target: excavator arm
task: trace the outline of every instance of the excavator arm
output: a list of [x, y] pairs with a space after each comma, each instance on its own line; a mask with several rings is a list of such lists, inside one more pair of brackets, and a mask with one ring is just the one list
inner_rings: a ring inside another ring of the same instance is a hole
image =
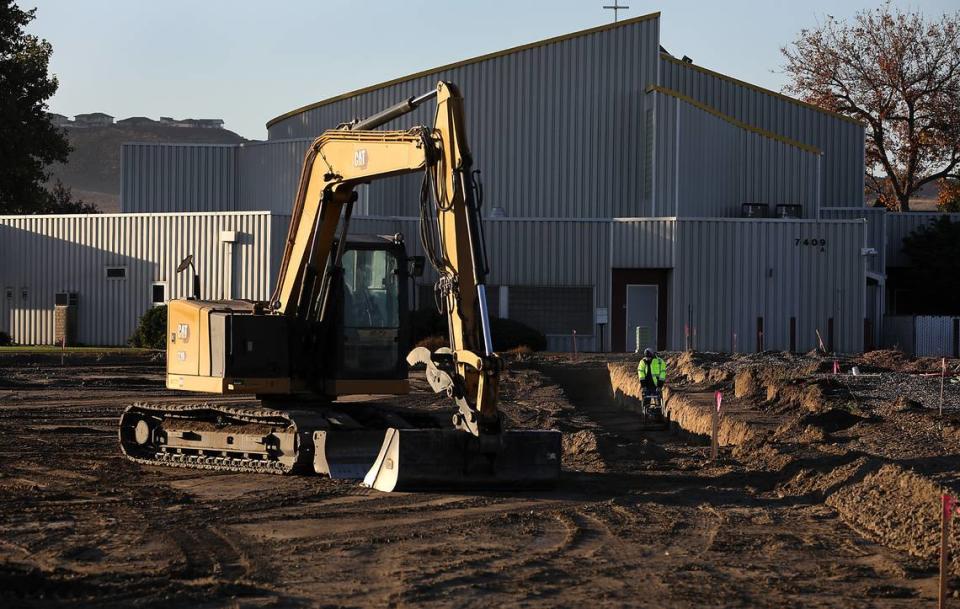
[[[479, 206], [475, 193], [470, 156], [464, 126], [463, 100], [454, 85], [440, 82], [435, 91], [404, 102], [373, 117], [328, 131], [315, 140], [306, 154], [276, 289], [269, 305], [278, 314], [323, 322], [328, 312], [333, 277], [339, 266], [358, 185], [397, 175], [424, 172], [421, 207], [421, 234], [423, 245], [440, 278], [436, 286], [448, 321], [450, 349], [433, 354], [421, 347], [410, 354], [408, 362], [426, 364], [431, 385], [438, 391], [446, 391], [458, 404], [454, 425], [476, 436], [501, 431], [497, 407], [498, 375], [503, 365], [493, 349], [484, 283], [487, 270]], [[403, 131], [380, 131], [373, 128], [406, 113], [434, 96], [438, 104], [433, 128], [417, 127]]]

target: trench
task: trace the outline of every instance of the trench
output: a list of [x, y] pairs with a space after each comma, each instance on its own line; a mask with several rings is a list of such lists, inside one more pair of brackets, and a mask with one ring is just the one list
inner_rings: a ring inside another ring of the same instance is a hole
[[609, 465], [630, 456], [631, 450], [642, 451], [644, 456], [660, 462], [667, 462], [667, 456], [657, 449], [669, 447], [703, 447], [709, 445], [709, 436], [689, 432], [679, 425], [664, 419], [661, 425], [643, 419], [640, 413], [639, 400], [615, 391], [607, 365], [586, 364], [578, 366], [561, 366], [541, 365], [536, 368], [560, 387], [574, 406], [597, 426], [597, 447], [601, 457]]

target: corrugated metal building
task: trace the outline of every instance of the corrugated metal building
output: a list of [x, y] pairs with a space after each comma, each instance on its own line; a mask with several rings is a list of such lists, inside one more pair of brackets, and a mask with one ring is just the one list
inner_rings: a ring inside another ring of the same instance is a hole
[[818, 149], [823, 152], [822, 177], [820, 188], [822, 205], [861, 207], [864, 193], [864, 126], [854, 119], [819, 108], [803, 102], [676, 58], [663, 52], [660, 56], [660, 85], [695, 99], [743, 122]]
[[[632, 350], [637, 342], [661, 347], [751, 351], [757, 348], [807, 350], [815, 344], [817, 330], [841, 352], [862, 349], [869, 298], [868, 273], [883, 273], [868, 252], [884, 222], [873, 213], [832, 209], [860, 205], [863, 181], [863, 127], [859, 123], [662, 54], [657, 13], [521, 46], [427, 70], [305, 106], [269, 121], [267, 142], [221, 147], [132, 144], [122, 148], [124, 212], [221, 211], [226, 219], [253, 209], [270, 212], [264, 246], [264, 276], [269, 276], [280, 256], [304, 149], [320, 132], [433, 88], [440, 79], [457, 83], [466, 99], [467, 125], [475, 166], [483, 170], [486, 215], [485, 223], [491, 262], [491, 310], [538, 327], [554, 348], [571, 348], [574, 329], [581, 349]], [[362, 189], [351, 227], [354, 232], [406, 234], [415, 253], [420, 175], [385, 179]], [[783, 204], [799, 219], [741, 219], [743, 204], [767, 205], [771, 215]], [[432, 123], [433, 108], [425, 107], [390, 124], [390, 129]], [[430, 301], [429, 275], [417, 293], [420, 304]], [[162, 238], [211, 239], [177, 233]]]
[[[180, 261], [190, 252], [197, 257], [204, 297], [267, 299], [275, 266], [270, 254], [273, 216], [267, 212], [206, 212], [202, 213], [73, 215], [53, 216], [0, 216], [0, 286], [4, 287], [0, 307], [0, 329], [9, 333], [18, 344], [52, 344], [54, 340], [54, 306], [56, 293], [77, 294], [77, 341], [86, 344], [124, 345], [132, 333], [141, 314], [156, 302], [189, 296], [191, 282], [187, 275], [174, 272]], [[223, 235], [234, 230], [236, 235]]]

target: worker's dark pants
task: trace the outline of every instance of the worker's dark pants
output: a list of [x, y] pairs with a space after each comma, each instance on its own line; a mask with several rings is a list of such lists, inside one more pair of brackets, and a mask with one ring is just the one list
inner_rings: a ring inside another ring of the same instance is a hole
[[654, 394], [658, 393], [658, 387], [656, 383], [651, 379], [643, 378], [645, 379], [641, 379], [641, 385], [643, 389], [644, 394], [652, 393]]

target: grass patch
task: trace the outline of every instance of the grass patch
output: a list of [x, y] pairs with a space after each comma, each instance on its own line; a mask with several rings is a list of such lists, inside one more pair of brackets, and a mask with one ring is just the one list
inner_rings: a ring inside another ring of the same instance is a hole
[[7, 353], [83, 353], [106, 354], [124, 354], [147, 353], [154, 352], [150, 349], [125, 347], [101, 347], [91, 346], [62, 348], [58, 346], [50, 345], [16, 345], [12, 346], [0, 346], [0, 355]]

